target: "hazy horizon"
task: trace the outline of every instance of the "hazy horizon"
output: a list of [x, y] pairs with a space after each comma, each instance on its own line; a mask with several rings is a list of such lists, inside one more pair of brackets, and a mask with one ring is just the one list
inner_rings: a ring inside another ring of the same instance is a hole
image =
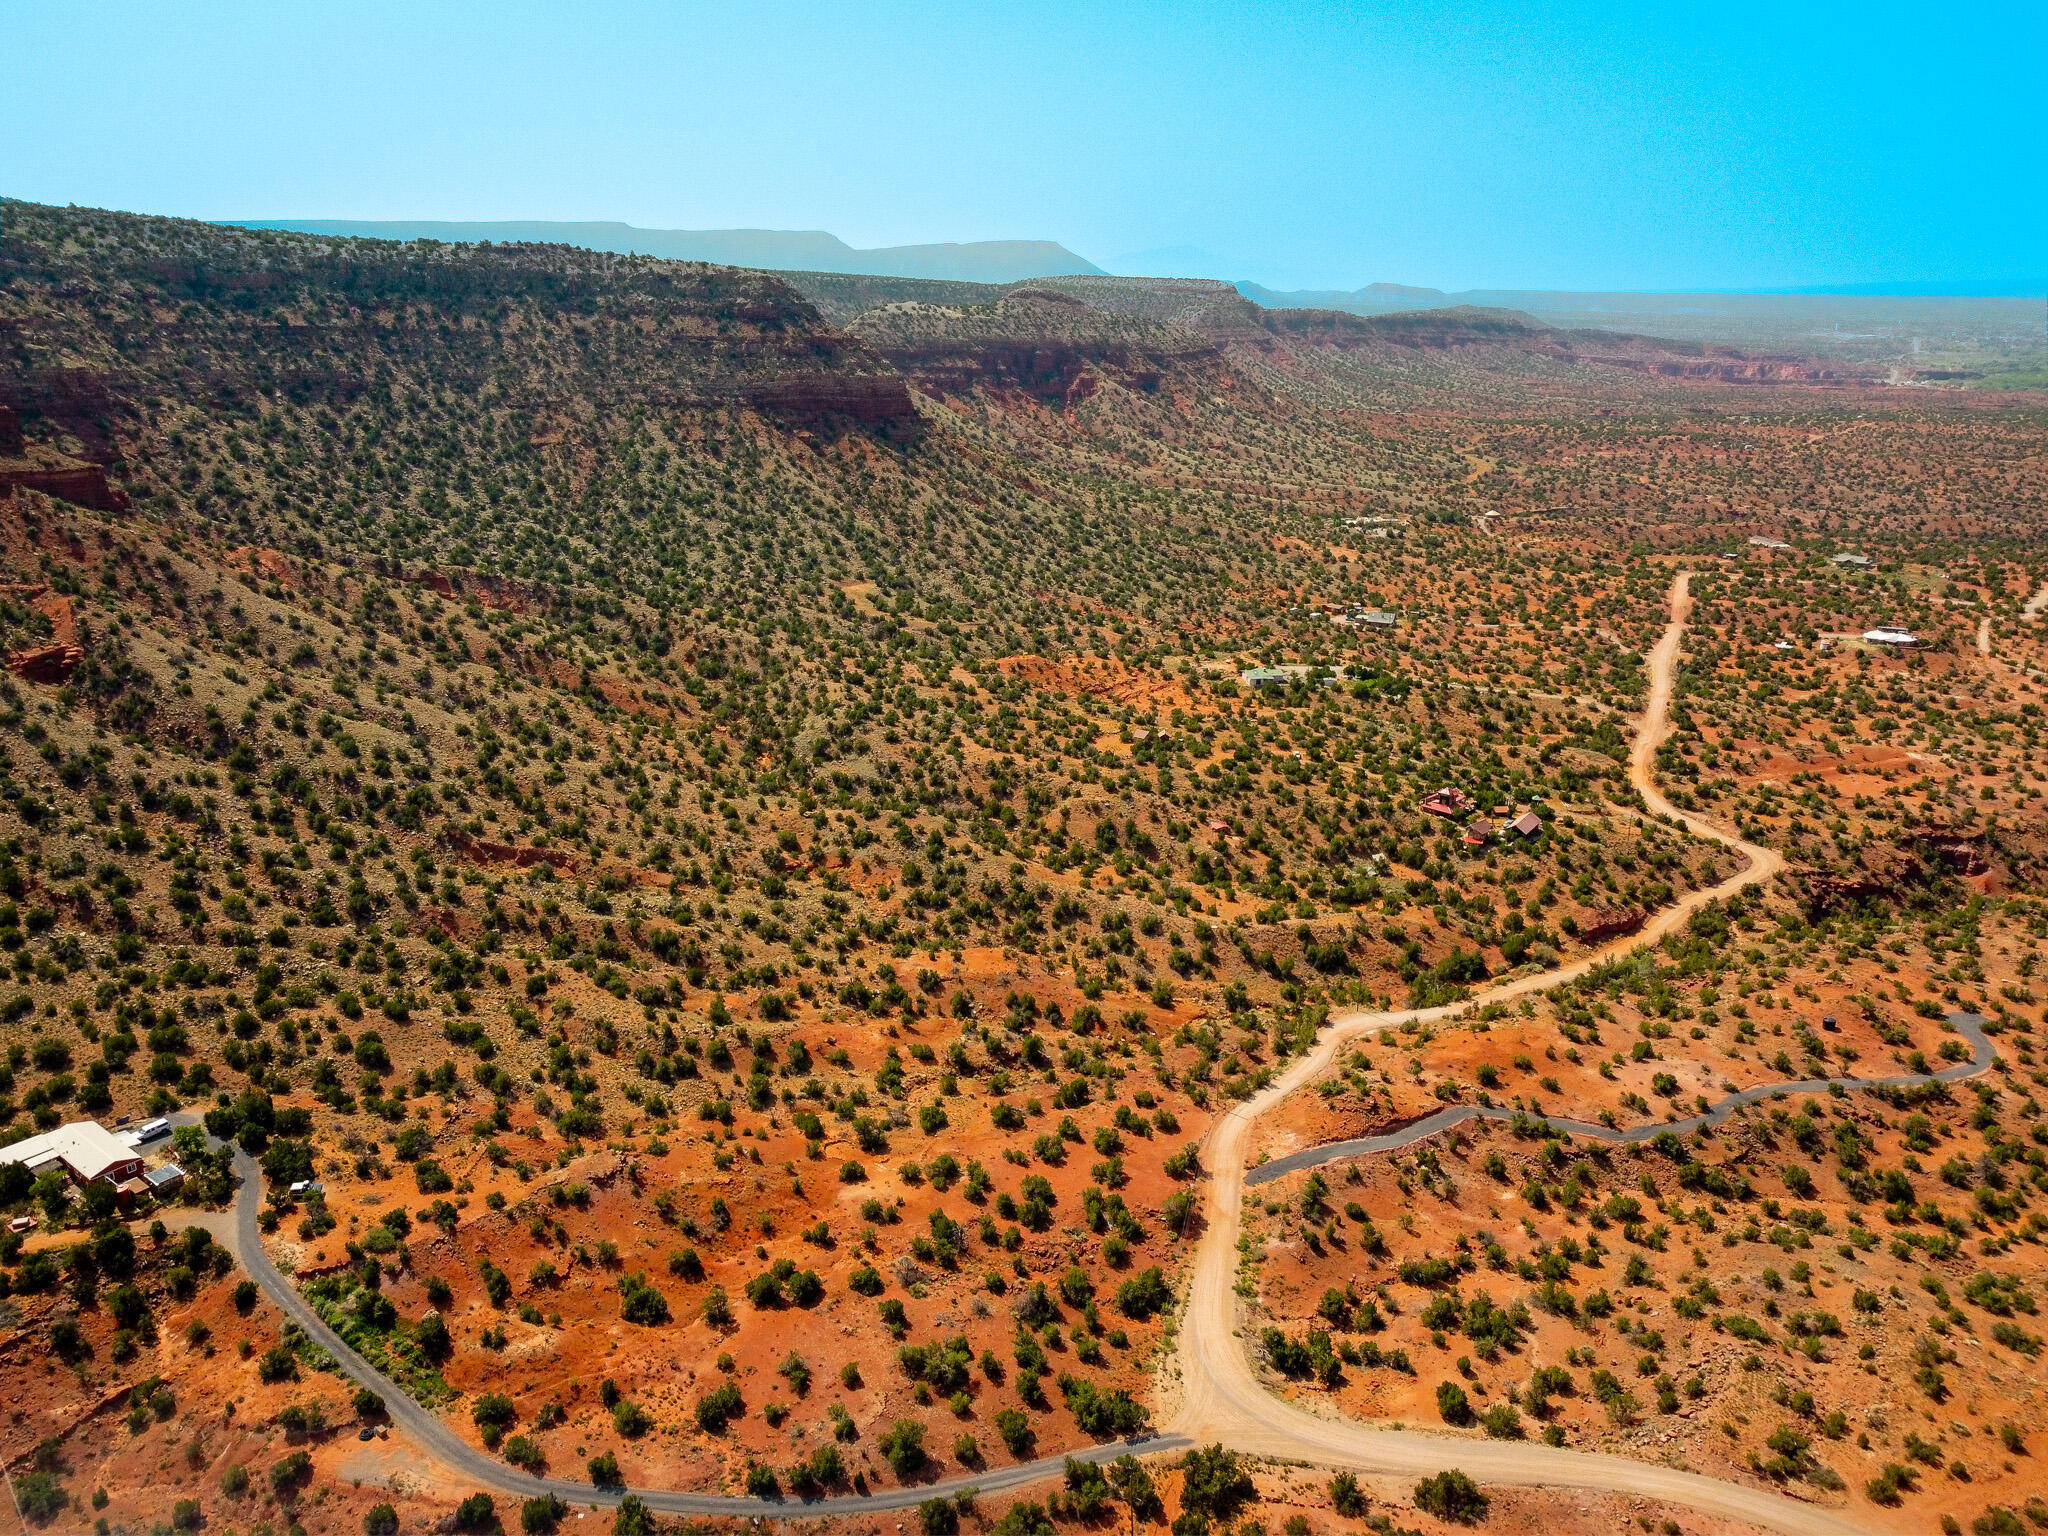
[[[451, 220], [426, 217], [388, 220], [359, 220], [321, 216], [285, 217], [251, 216], [207, 220], [231, 225], [384, 238], [508, 239], [524, 237], [504, 232], [514, 227], [527, 227], [574, 245], [567, 231], [613, 229], [653, 239], [636, 243], [645, 254], [662, 255], [662, 237], [761, 237], [766, 241], [830, 243], [851, 257], [1003, 247], [1054, 246], [1111, 276], [1199, 278], [1261, 288], [1278, 294], [1359, 293], [1374, 287], [1411, 288], [1454, 298], [1471, 294], [1550, 294], [1595, 297], [1605, 294], [1640, 297], [1903, 297], [2030, 298], [2048, 296], [2048, 276], [1946, 283], [1935, 280], [1781, 287], [1543, 288], [1516, 283], [1460, 289], [1409, 279], [1372, 276], [1340, 288], [1330, 285], [1283, 289], [1240, 273], [1228, 275], [1228, 259], [1192, 248], [1161, 248], [1103, 260], [1050, 236], [1023, 236], [972, 241], [938, 241], [886, 246], [855, 246], [824, 228], [654, 229], [615, 219], [557, 220], [524, 218]], [[780, 266], [787, 270], [870, 270], [788, 262], [734, 264]], [[875, 275], [918, 275], [895, 267]], [[986, 281], [1014, 281], [1017, 277], [996, 277]]]
[[2040, 56], [2048, 27], [2038, 6], [1963, 4], [1931, 26], [1916, 12], [1750, 6], [1699, 17], [1596, 1], [1534, 13], [1500, 4], [1418, 10], [1301, 4], [1251, 13], [1213, 6], [959, 11], [912, 5], [878, 11], [814, 1], [738, 11], [633, 4], [582, 14], [460, 5], [302, 13], [235, 3], [124, 13], [22, 7], [0, 73], [16, 106], [8, 193], [32, 199], [219, 220], [618, 220], [646, 230], [822, 230], [859, 249], [992, 240], [1049, 240], [1110, 271], [1251, 281], [1278, 291], [1353, 290], [1377, 280], [1460, 291], [1695, 292], [2035, 284], [2048, 246], [2048, 212], [2037, 194], [2044, 133], [2008, 63]]

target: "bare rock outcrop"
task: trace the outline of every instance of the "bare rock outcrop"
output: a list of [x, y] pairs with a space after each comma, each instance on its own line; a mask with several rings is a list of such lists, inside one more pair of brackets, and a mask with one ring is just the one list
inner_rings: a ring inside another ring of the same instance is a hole
[[6, 657], [7, 670], [26, 681], [53, 684], [65, 681], [86, 659], [70, 598], [41, 584], [10, 589], [31, 599], [31, 606], [50, 623], [51, 638], [48, 644], [14, 651]]

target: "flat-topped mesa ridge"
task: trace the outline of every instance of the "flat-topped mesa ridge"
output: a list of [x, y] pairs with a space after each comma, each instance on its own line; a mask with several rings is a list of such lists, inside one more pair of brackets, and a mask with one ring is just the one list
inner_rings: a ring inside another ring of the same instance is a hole
[[[900, 441], [918, 430], [909, 389], [864, 343], [833, 328], [810, 302], [774, 274], [540, 245], [462, 246], [332, 238], [98, 212], [70, 213], [9, 201], [0, 283], [24, 292], [112, 282], [152, 300], [151, 319], [129, 328], [118, 349], [73, 306], [55, 306], [12, 319], [0, 358], [0, 392], [31, 426], [38, 415], [82, 439], [128, 413], [125, 401], [170, 391], [220, 407], [280, 396], [302, 404], [352, 401], [395, 370], [429, 363], [443, 388], [492, 395], [510, 407], [544, 413], [571, 398], [604, 409], [643, 405], [753, 410], [798, 430], [836, 433], [852, 429]], [[66, 218], [92, 222], [104, 252], [88, 264], [65, 250]]]

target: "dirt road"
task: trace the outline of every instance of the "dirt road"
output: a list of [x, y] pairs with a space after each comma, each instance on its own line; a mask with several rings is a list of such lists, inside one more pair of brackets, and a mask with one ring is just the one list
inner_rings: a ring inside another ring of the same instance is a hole
[[1259, 1382], [1238, 1316], [1234, 1284], [1247, 1148], [1254, 1123], [1325, 1072], [1345, 1045], [1360, 1034], [1411, 1020], [1428, 1023], [1479, 1004], [1551, 988], [1586, 971], [1606, 955], [1656, 942], [1709, 900], [1770, 877], [1783, 867], [1778, 854], [1674, 807], [1658, 792], [1649, 769], [1665, 736], [1678, 655], [1690, 606], [1689, 573], [1680, 573], [1670, 590], [1672, 621], [1649, 656], [1651, 688], [1628, 768], [1632, 782], [1653, 813], [1674, 817], [1696, 835], [1714, 839], [1744, 854], [1748, 866], [1716, 888], [1694, 892], [1659, 914], [1635, 937], [1553, 972], [1509, 982], [1454, 1008], [1351, 1014], [1337, 1017], [1315, 1048], [1267, 1090], [1217, 1121], [1203, 1150], [1211, 1191], [1179, 1339], [1177, 1399], [1166, 1425], [1195, 1441], [1218, 1441], [1244, 1451], [1396, 1476], [1428, 1475], [1454, 1465], [1482, 1482], [1597, 1489], [1635, 1494], [1682, 1504], [1714, 1518], [1745, 1521], [1798, 1536], [1845, 1536], [1860, 1529], [1853, 1521], [1768, 1491], [1632, 1459], [1517, 1442], [1454, 1438], [1327, 1417], [1275, 1397]]

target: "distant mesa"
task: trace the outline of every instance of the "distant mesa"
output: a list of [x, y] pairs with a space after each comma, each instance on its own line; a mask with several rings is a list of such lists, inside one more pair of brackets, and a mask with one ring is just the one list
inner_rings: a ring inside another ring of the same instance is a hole
[[1100, 274], [1101, 269], [1053, 241], [1009, 240], [856, 249], [826, 231], [642, 229], [616, 221], [578, 222], [536, 221], [472, 222], [243, 219], [221, 222], [242, 227], [379, 240], [559, 244], [601, 251], [776, 271], [808, 271], [985, 283], [1011, 283], [1042, 276]]

